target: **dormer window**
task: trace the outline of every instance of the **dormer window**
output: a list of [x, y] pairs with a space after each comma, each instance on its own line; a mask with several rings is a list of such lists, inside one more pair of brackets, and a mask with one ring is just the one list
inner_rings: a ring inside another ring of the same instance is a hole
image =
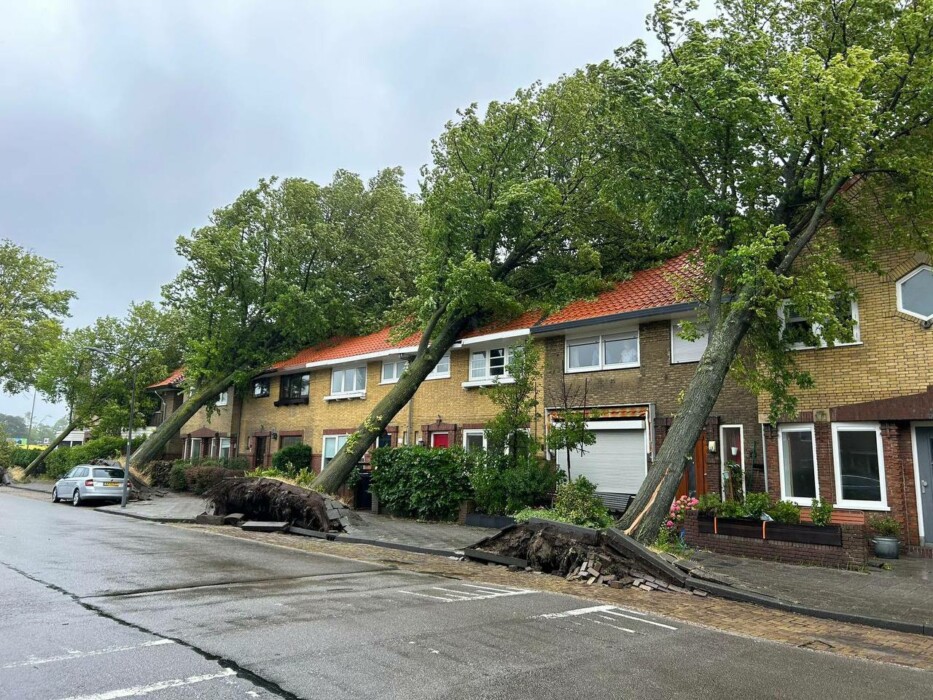
[[922, 265], [897, 281], [897, 302], [898, 310], [925, 321], [933, 319], [933, 269], [928, 265]]

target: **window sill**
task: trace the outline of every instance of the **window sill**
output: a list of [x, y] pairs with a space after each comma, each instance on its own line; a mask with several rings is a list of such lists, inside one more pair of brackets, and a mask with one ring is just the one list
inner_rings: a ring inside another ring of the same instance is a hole
[[565, 367], [565, 373], [567, 374], [582, 373], [617, 370], [637, 368], [641, 366], [639, 362], [634, 364], [614, 365], [609, 365], [597, 367], [573, 368]]
[[792, 503], [801, 507], [812, 507], [813, 498], [798, 498], [790, 497], [782, 495], [781, 500], [786, 501]]
[[460, 385], [464, 388], [471, 388], [492, 386], [497, 383], [502, 384], [511, 384], [515, 382], [515, 378], [504, 376], [496, 378], [490, 378], [466, 381]]
[[366, 391], [359, 391], [357, 392], [349, 392], [338, 394], [329, 395], [324, 397], [324, 401], [330, 402], [333, 401], [359, 399], [366, 399]]
[[863, 341], [855, 341], [857, 342], [845, 343], [837, 343], [832, 345], [824, 344], [815, 346], [797, 345], [799, 344], [790, 345], [789, 348], [794, 351], [821, 350], [851, 347], [857, 347], [863, 345]]
[[278, 400], [274, 402], [274, 406], [279, 407], [279, 406], [300, 405], [306, 405], [310, 402], [308, 397], [302, 397], [300, 398], [283, 398]]
[[833, 505], [835, 509], [870, 511], [883, 512], [890, 512], [891, 509], [886, 504], [874, 502], [840, 501]]
[[380, 381], [379, 385], [381, 386], [386, 385], [392, 385], [396, 384], [400, 380], [396, 379], [394, 380], [386, 380]]
[[424, 381], [428, 381], [442, 379], [450, 379], [451, 375], [449, 373], [445, 375], [427, 376]]

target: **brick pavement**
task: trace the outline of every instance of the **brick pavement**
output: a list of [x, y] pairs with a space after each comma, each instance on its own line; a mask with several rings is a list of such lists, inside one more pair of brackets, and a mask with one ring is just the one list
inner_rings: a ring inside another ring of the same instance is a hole
[[446, 577], [549, 591], [631, 608], [738, 635], [761, 639], [868, 660], [892, 663], [925, 670], [933, 670], [933, 637], [922, 636], [814, 618], [711, 597], [703, 598], [679, 594], [585, 586], [550, 575], [510, 571], [504, 567], [380, 548], [372, 546], [323, 541], [273, 533], [247, 533], [234, 528], [181, 525], [178, 527], [195, 528], [217, 535], [239, 537], [310, 552], [328, 554]]

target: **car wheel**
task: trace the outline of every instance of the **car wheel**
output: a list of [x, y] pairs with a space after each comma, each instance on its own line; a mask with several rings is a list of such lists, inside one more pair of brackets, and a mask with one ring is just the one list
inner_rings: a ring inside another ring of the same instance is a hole
[[72, 505], [75, 507], [81, 506], [82, 502], [81, 497], [78, 489], [76, 489], [73, 494], [72, 501]]
[[58, 495], [57, 492], [57, 488], [53, 488], [52, 497], [53, 503], [59, 503], [61, 500]]

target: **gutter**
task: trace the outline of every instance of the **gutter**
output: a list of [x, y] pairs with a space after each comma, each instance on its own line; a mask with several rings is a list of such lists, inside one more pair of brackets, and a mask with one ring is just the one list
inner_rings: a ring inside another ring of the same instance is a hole
[[564, 322], [541, 326], [536, 325], [531, 328], [531, 335], [538, 335], [551, 332], [560, 331], [627, 320], [647, 318], [669, 314], [693, 311], [701, 305], [696, 302], [684, 303], [648, 309], [644, 309], [616, 314]]

